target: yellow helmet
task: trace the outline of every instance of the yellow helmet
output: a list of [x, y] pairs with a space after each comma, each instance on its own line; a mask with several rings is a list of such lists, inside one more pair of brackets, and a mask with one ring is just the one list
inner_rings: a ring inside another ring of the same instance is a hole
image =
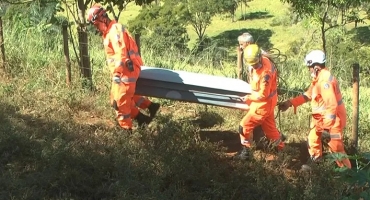
[[244, 50], [243, 57], [244, 55], [244, 60], [246, 64], [251, 66], [256, 64], [260, 62], [261, 52], [261, 51], [258, 45], [256, 44], [249, 44]]

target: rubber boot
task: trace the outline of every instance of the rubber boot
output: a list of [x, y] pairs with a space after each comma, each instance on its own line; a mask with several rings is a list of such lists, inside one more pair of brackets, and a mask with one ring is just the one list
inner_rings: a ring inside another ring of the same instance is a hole
[[251, 156], [250, 149], [244, 146], [243, 146], [241, 150], [233, 157], [233, 159], [240, 160], [248, 160], [250, 157]]
[[281, 133], [281, 139], [283, 142], [287, 139], [285, 135]]
[[306, 163], [305, 165], [304, 163], [301, 167], [301, 170], [304, 171], [312, 171], [313, 168], [319, 165], [322, 161], [322, 159], [320, 158], [313, 160], [315, 159], [310, 158], [309, 159]]
[[151, 118], [145, 115], [140, 112], [139, 112], [137, 116], [136, 115], [135, 119], [137, 122], [139, 127], [141, 127], [143, 125], [148, 125], [152, 120]]
[[152, 102], [148, 108], [148, 109], [150, 113], [150, 117], [153, 118], [154, 118], [158, 111], [160, 107], [160, 105], [161, 104]]

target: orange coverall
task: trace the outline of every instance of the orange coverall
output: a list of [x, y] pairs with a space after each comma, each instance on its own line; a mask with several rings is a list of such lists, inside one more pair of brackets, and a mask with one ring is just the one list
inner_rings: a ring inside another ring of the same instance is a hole
[[250, 75], [250, 83], [252, 90], [252, 94], [247, 96], [246, 101], [249, 105], [250, 102], [250, 109], [241, 121], [240, 124], [239, 129], [241, 144], [247, 147], [251, 147], [251, 135], [255, 127], [259, 126], [260, 124], [267, 138], [273, 141], [280, 151], [284, 146], [284, 144], [281, 140], [281, 134], [277, 129], [274, 117], [274, 109], [277, 103], [277, 76], [275, 67], [271, 61], [266, 57], [262, 56], [261, 62], [262, 66], [258, 69], [252, 69]]
[[[105, 52], [107, 59], [107, 63], [111, 73], [112, 82], [110, 98], [112, 105], [116, 111], [118, 121], [121, 127], [125, 129], [132, 129], [132, 118], [135, 118], [139, 112], [137, 106], [144, 109], [148, 107], [152, 102], [145, 97], [134, 95], [136, 87], [136, 82], [141, 70], [143, 62], [138, 52], [137, 44], [128, 31], [124, 28], [122, 24], [118, 23], [114, 20], [112, 20], [107, 29], [107, 33], [103, 35]], [[125, 63], [129, 58], [132, 61], [134, 70], [130, 71], [126, 66]]]
[[[330, 134], [331, 139], [328, 144], [331, 152], [334, 152], [346, 154], [343, 142], [343, 130], [346, 125], [346, 110], [343, 102], [339, 84], [334, 76], [330, 72], [328, 69], [324, 68], [320, 72], [316, 78], [314, 78], [308, 90], [304, 94], [290, 100], [295, 109], [298, 106], [308, 101], [311, 101], [312, 113], [311, 130], [308, 136], [308, 149], [312, 159], [316, 160], [322, 157], [322, 147], [321, 134], [323, 130], [328, 130]], [[337, 166], [341, 167], [345, 166], [351, 169], [351, 162], [347, 158], [337, 162]]]

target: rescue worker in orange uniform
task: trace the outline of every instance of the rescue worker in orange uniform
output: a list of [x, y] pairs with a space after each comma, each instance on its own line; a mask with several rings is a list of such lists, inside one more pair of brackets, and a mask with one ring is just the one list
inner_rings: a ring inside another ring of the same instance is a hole
[[[239, 45], [237, 48], [237, 54], [238, 58], [242, 58], [243, 56], [243, 52], [246, 47], [251, 44], [255, 44], [253, 36], [250, 33], [246, 32], [242, 34], [237, 38]], [[241, 78], [246, 76], [244, 69], [245, 64], [243, 61], [243, 59], [241, 59], [242, 61], [240, 67], [238, 64], [238, 77]], [[269, 58], [269, 54], [265, 51], [260, 48], [262, 55], [263, 55]], [[245, 79], [244, 77], [243, 79]]]
[[[327, 143], [331, 152], [341, 153], [346, 154], [343, 142], [343, 131], [346, 125], [346, 110], [343, 101], [338, 81], [325, 66], [326, 60], [326, 56], [324, 52], [320, 50], [313, 50], [307, 54], [304, 61], [310, 72], [313, 79], [309, 89], [303, 94], [280, 104], [278, 108], [282, 111], [286, 111], [291, 106], [295, 108], [305, 103], [311, 101], [312, 113], [311, 130], [308, 136], [308, 150], [311, 157], [310, 162], [302, 166], [302, 170], [310, 170], [313, 163], [319, 162], [322, 158], [322, 140]], [[351, 164], [348, 158], [345, 158], [336, 162], [339, 167], [344, 167], [351, 168]]]
[[250, 84], [252, 89], [252, 93], [244, 98], [245, 103], [250, 104], [250, 109], [241, 121], [239, 127], [240, 138], [242, 146], [242, 150], [235, 155], [235, 158], [240, 159], [248, 159], [250, 156], [250, 148], [252, 144], [251, 136], [254, 128], [260, 125], [266, 136], [278, 150], [282, 150], [284, 147], [284, 142], [282, 141], [282, 137], [276, 126], [274, 115], [274, 108], [277, 104], [277, 76], [275, 66], [267, 57], [263, 56], [259, 47], [255, 44], [249, 44], [244, 50], [244, 60], [247, 65], [252, 67], [249, 74], [250, 78]]
[[[112, 83], [110, 97], [112, 106], [116, 112], [118, 123], [123, 129], [130, 130], [132, 129], [132, 119], [137, 120], [139, 126], [150, 123], [150, 122], [159, 109], [160, 105], [151, 101], [145, 97], [141, 96], [135, 95], [136, 83], [140, 73], [143, 62], [138, 52], [137, 44], [130, 34], [123, 26], [123, 25], [109, 18], [105, 9], [98, 4], [91, 7], [88, 11], [88, 22], [94, 25], [97, 30], [102, 34], [104, 41], [104, 46], [107, 59], [107, 63], [110, 70]], [[148, 108], [150, 113], [150, 117], [142, 114], [136, 106], [144, 109]]]

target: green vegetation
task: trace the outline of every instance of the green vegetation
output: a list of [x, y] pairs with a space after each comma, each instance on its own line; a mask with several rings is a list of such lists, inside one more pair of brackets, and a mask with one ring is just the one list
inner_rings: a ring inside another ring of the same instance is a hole
[[[77, 57], [71, 44], [70, 49], [72, 65], [72, 82], [70, 86], [66, 85], [65, 64], [63, 53], [63, 44], [60, 25], [63, 20], [74, 21], [64, 13], [53, 14], [58, 4], [49, 4], [40, 8], [40, 4], [10, 5], [3, 18], [5, 46], [7, 63], [0, 79], [0, 199], [285, 199], [370, 199], [368, 163], [370, 121], [369, 58], [369, 25], [361, 23], [351, 23], [332, 28], [326, 32], [326, 46], [330, 68], [340, 81], [348, 114], [348, 123], [345, 133], [347, 145], [352, 129], [352, 73], [351, 64], [357, 62], [361, 64], [359, 143], [359, 155], [353, 155], [354, 169], [344, 174], [328, 161], [308, 175], [295, 170], [308, 158], [304, 141], [309, 130], [310, 109], [308, 104], [299, 108], [296, 115], [290, 110], [279, 115], [276, 119], [280, 130], [287, 136], [287, 147], [275, 161], [266, 161], [269, 151], [256, 151], [254, 161], [242, 162], [231, 160], [229, 156], [238, 150], [239, 138], [237, 127], [244, 113], [230, 109], [157, 99], [163, 106], [159, 115], [148, 128], [135, 130], [132, 135], [124, 135], [116, 125], [113, 112], [108, 100], [109, 86], [108, 72], [104, 65], [105, 61], [101, 38], [90, 31], [88, 40], [94, 90], [85, 89], [81, 84], [80, 71]], [[231, 77], [236, 77], [236, 36], [246, 31], [253, 34], [259, 45], [266, 49], [278, 48], [288, 59], [279, 59], [280, 87], [287, 90], [302, 91], [309, 85], [310, 78], [306, 68], [302, 66], [304, 56], [310, 49], [323, 47], [320, 27], [316, 17], [300, 17], [292, 13], [292, 7], [277, 0], [257, 0], [248, 3], [248, 8], [240, 3], [232, 16], [232, 12], [224, 8], [217, 10], [201, 39], [192, 25], [185, 23], [186, 17], [170, 18], [174, 14], [180, 15], [188, 12], [186, 3], [170, 8], [164, 0], [161, 7], [155, 5], [143, 7], [129, 3], [120, 16], [120, 22], [127, 24], [130, 30], [137, 31], [143, 23], [148, 23], [142, 37], [141, 51], [146, 65]], [[279, 102], [288, 99], [292, 94], [288, 92], [280, 95]], [[361, 16], [367, 16], [365, 2], [361, 11]]]

